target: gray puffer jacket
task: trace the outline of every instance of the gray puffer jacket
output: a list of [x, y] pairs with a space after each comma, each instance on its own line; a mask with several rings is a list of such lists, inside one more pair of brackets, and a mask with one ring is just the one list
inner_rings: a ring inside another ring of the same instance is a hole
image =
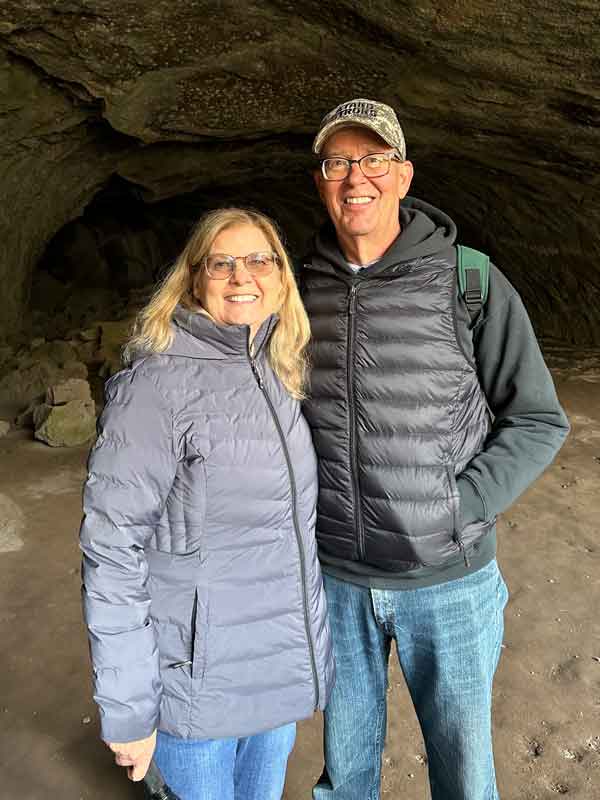
[[99, 435], [90, 456], [80, 540], [83, 553], [83, 599], [94, 670], [95, 698], [100, 710], [103, 739], [111, 742], [138, 740], [157, 728], [183, 738], [215, 738], [249, 735], [309, 716], [328, 701], [334, 670], [325, 599], [315, 546], [316, 461], [309, 431], [296, 400], [291, 398], [268, 365], [266, 345], [277, 318], [266, 320], [254, 340], [254, 357], [249, 355], [247, 326], [218, 326], [204, 315], [177, 308], [175, 315], [175, 340], [167, 352], [140, 358], [107, 382], [106, 405], [99, 422]]

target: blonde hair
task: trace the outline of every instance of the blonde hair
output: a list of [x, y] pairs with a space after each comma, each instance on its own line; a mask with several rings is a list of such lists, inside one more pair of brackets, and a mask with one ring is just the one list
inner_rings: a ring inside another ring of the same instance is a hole
[[172, 344], [174, 333], [171, 322], [175, 308], [180, 303], [191, 310], [198, 310], [200, 305], [193, 294], [194, 277], [204, 256], [208, 254], [215, 239], [225, 229], [241, 225], [252, 225], [261, 231], [278, 257], [281, 271], [281, 304], [277, 310], [279, 321], [270, 339], [268, 356], [273, 370], [291, 395], [303, 400], [308, 368], [306, 347], [310, 338], [310, 325], [294, 277], [290, 261], [274, 222], [265, 215], [254, 210], [238, 208], [224, 208], [207, 213], [197, 223], [183, 250], [147, 304], [137, 315], [134, 332], [125, 349], [126, 358], [139, 349], [146, 352], [164, 352]]

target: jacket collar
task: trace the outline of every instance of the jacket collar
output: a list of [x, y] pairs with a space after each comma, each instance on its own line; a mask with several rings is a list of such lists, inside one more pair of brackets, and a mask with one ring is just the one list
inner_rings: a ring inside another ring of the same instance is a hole
[[[250, 325], [218, 325], [205, 311], [188, 309], [179, 303], [173, 314], [174, 338], [173, 343], [163, 354], [169, 356], [182, 356], [205, 359], [247, 359], [250, 355]], [[272, 333], [278, 321], [278, 315], [272, 314], [264, 321], [257, 332], [252, 343], [254, 356], [260, 352]]]

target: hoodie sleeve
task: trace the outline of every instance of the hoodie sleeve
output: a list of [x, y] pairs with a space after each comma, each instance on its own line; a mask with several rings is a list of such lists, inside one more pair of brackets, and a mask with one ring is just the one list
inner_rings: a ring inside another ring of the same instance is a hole
[[132, 741], [149, 736], [157, 726], [161, 691], [155, 633], [149, 616], [150, 599], [146, 586], [148, 573], [144, 550], [160, 517], [176, 472], [176, 459], [173, 446], [172, 416], [160, 397], [152, 380], [134, 369], [119, 372], [106, 385], [106, 405], [98, 423], [98, 437], [90, 455], [83, 499], [84, 515], [80, 533], [80, 546], [83, 552], [82, 587], [84, 615], [88, 630], [94, 677], [94, 697], [100, 711], [102, 738], [110, 742]]
[[528, 315], [518, 294], [502, 274], [493, 267], [490, 276], [489, 296], [483, 317], [473, 331], [474, 354], [480, 382], [494, 418], [492, 428], [486, 440], [483, 451], [474, 457], [457, 479], [461, 503], [463, 524], [491, 518], [507, 509], [517, 498], [549, 465], [562, 445], [569, 431], [569, 423], [559, 403], [551, 376], [546, 366]]

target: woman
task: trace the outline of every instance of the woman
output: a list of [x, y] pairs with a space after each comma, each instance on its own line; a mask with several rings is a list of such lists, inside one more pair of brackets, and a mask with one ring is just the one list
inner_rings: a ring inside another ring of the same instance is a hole
[[139, 318], [137, 332], [126, 350], [129, 366], [108, 380], [98, 438], [90, 457], [81, 533], [85, 609], [103, 737], [133, 780], [142, 780], [152, 756], [180, 800], [275, 800], [281, 797], [287, 761], [295, 737], [295, 722], [326, 704], [334, 674], [324, 595], [315, 546], [316, 463], [308, 428], [300, 413], [306, 367], [304, 352], [310, 331], [285, 250], [271, 221], [257, 212], [225, 208], [203, 217], [168, 276]]

